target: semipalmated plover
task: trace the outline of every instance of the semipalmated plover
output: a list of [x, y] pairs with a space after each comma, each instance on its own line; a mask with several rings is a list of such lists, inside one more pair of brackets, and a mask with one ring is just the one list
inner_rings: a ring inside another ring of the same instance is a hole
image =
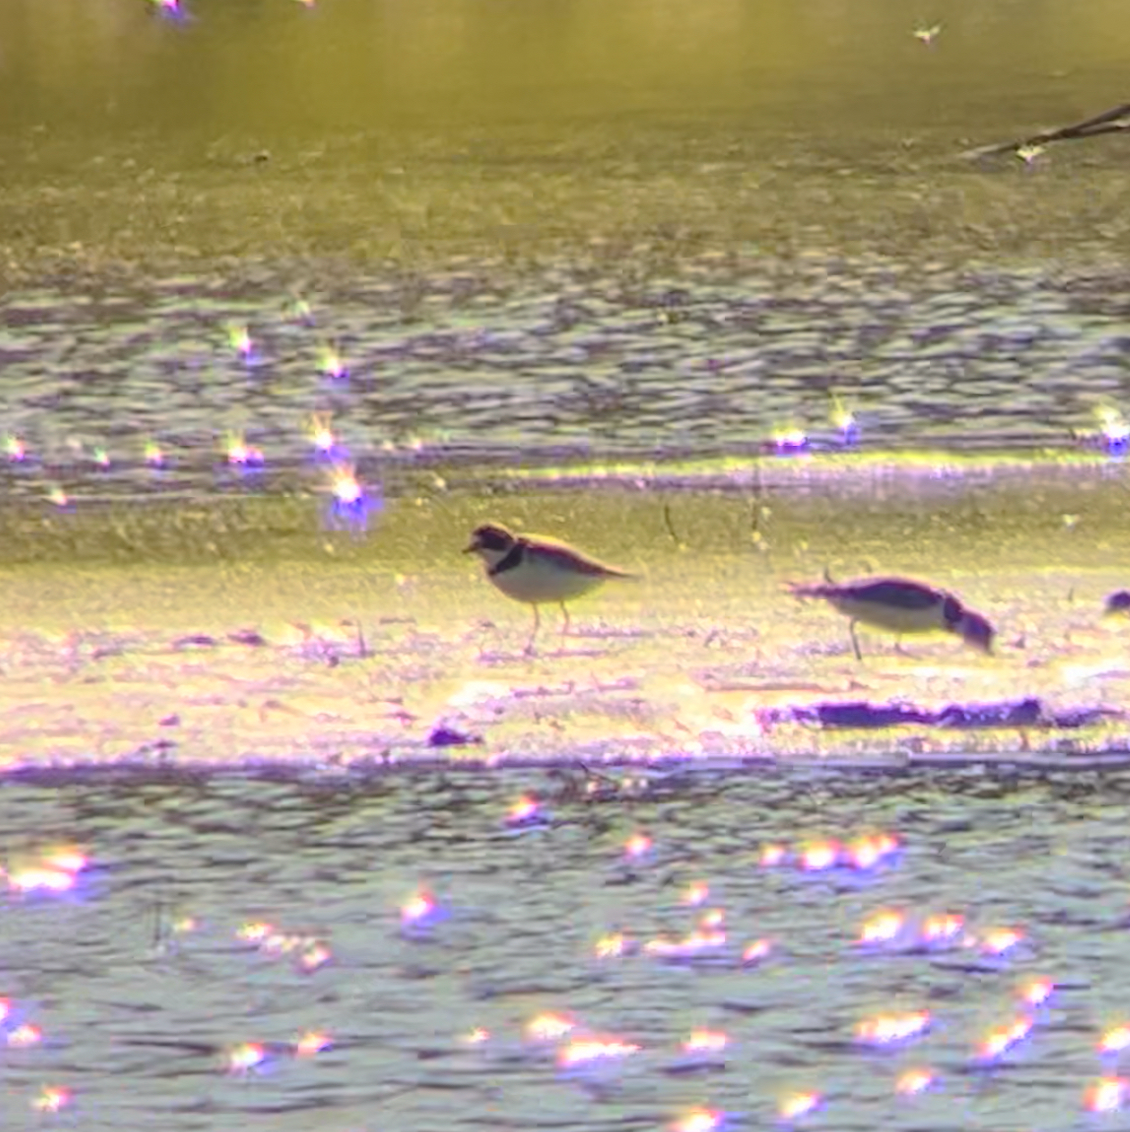
[[789, 583], [790, 593], [801, 598], [822, 598], [851, 619], [849, 629], [856, 658], [862, 659], [855, 631], [856, 624], [861, 623], [901, 634], [943, 631], [958, 635], [968, 644], [990, 654], [994, 631], [987, 619], [966, 607], [953, 594], [917, 581], [896, 577], [861, 579], [840, 584], [828, 581], [814, 584]]
[[530, 652], [540, 624], [538, 605], [546, 603], [559, 604], [564, 615], [563, 634], [568, 632], [570, 621], [565, 603], [586, 593], [610, 579], [635, 577], [630, 573], [602, 563], [558, 540], [543, 536], [519, 535], [496, 523], [486, 523], [476, 528], [464, 553], [476, 553], [484, 560], [488, 579], [505, 595], [517, 601], [533, 605], [534, 624], [525, 650]]

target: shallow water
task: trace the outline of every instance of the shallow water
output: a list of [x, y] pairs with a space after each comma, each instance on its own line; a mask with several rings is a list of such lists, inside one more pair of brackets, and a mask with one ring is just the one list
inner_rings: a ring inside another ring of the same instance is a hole
[[[584, 800], [585, 776], [366, 775], [288, 780], [178, 775], [6, 782], [3, 860], [67, 841], [92, 861], [71, 893], [4, 895], [3, 992], [12, 1002], [8, 1031], [25, 1022], [42, 1028], [42, 1042], [5, 1052], [4, 1128], [31, 1127], [44, 1085], [72, 1090], [59, 1122], [95, 1129], [160, 1123], [173, 1132], [234, 1126], [292, 1129], [541, 1127], [660, 1129], [699, 1105], [731, 1113], [730, 1127], [777, 1127], [777, 1107], [788, 1093], [817, 1090], [826, 1102], [802, 1127], [990, 1130], [1021, 1123], [1050, 1132], [1081, 1126], [1084, 1085], [1118, 1063], [1095, 1052], [1102, 1031], [1124, 1021], [1126, 904], [1119, 861], [1124, 838], [1125, 775], [909, 774], [873, 776], [760, 769], [746, 775], [664, 775]], [[640, 1045], [622, 1065], [568, 1079], [522, 1037], [527, 1022], [548, 1010], [570, 1012], [581, 1026]], [[874, 869], [823, 874], [757, 863], [763, 846], [887, 831], [903, 848]], [[857, 946], [863, 923], [883, 910], [964, 916], [963, 945], [926, 954]], [[665, 963], [646, 953], [597, 960], [596, 941], [618, 930], [638, 942], [685, 935], [707, 908], [724, 908], [726, 940], [694, 964]], [[857, 1023], [882, 1012], [929, 1010], [930, 1030], [893, 1051], [860, 1048]], [[731, 1042], [717, 1068], [675, 1072], [679, 1043], [700, 1027], [724, 1030]], [[422, 885], [431, 890], [447, 914], [416, 939], [402, 933], [399, 907]], [[518, 834], [505, 828], [505, 811], [523, 789], [540, 793], [553, 819], [550, 828]], [[1032, 1033], [1001, 1058], [977, 1058], [978, 1044], [1020, 1015], [1033, 1019]], [[1001, 958], [986, 958], [975, 943], [994, 928], [1017, 928], [1025, 938]], [[936, 1084], [921, 1096], [895, 1096], [896, 1078], [912, 1065], [932, 1070]], [[274, 1043], [263, 1066], [232, 1073], [231, 1052], [245, 1042]], [[256, 921], [274, 925], [294, 949], [240, 942], [236, 933]], [[1029, 1007], [1017, 997], [1023, 981], [1037, 975], [1057, 984], [1047, 1006]], [[759, 968], [741, 968], [741, 949], [758, 938], [772, 940], [773, 956]], [[654, 839], [650, 854], [625, 865], [625, 841], [642, 830]], [[325, 1051], [296, 1057], [292, 1043], [315, 1030], [332, 1043]], [[710, 885], [705, 905], [681, 903], [697, 881]], [[316, 939], [330, 958], [300, 970]], [[491, 1036], [474, 1046], [466, 1038], [478, 1026]]]
[[[28, 451], [0, 472], [7, 493], [34, 499], [61, 485], [75, 501], [124, 494], [309, 488], [325, 480], [312, 459], [311, 422], [320, 417], [369, 480], [420, 454], [463, 463], [513, 458], [530, 465], [567, 453], [591, 460], [751, 452], [789, 430], [800, 430], [821, 448], [1071, 449], [1075, 432], [1096, 432], [1100, 407], [1118, 408], [1125, 381], [1127, 291], [1120, 273], [896, 268], [879, 261], [842, 260], [700, 272], [700, 278], [626, 285], [617, 277], [556, 271], [501, 292], [471, 272], [429, 282], [418, 312], [405, 316], [403, 286], [380, 282], [306, 297], [314, 304], [300, 317], [277, 289], [246, 296], [198, 281], [154, 282], [148, 294], [103, 292], [96, 301], [47, 293], [13, 293], [0, 303], [0, 357], [6, 370], [0, 417]], [[228, 450], [236, 437], [261, 452], [252, 468], [228, 464]], [[340, 353], [338, 376], [324, 373], [327, 341]], [[163, 467], [146, 462], [146, 444], [159, 446]], [[248, 344], [232, 344], [233, 327], [248, 327]], [[837, 410], [854, 415], [850, 432], [837, 425]]]

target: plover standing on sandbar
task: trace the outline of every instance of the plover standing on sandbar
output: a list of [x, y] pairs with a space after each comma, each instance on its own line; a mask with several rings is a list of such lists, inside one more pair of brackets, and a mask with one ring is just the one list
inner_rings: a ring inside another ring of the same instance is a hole
[[990, 654], [994, 631], [987, 619], [966, 607], [950, 592], [913, 580], [897, 577], [861, 579], [838, 584], [829, 580], [817, 584], [788, 583], [792, 595], [802, 598], [822, 598], [850, 619], [849, 629], [856, 659], [862, 659], [855, 630], [857, 622], [901, 634], [943, 631], [959, 635], [966, 643]]
[[590, 591], [609, 579], [634, 578], [633, 574], [602, 563], [561, 541], [541, 535], [519, 535], [496, 523], [487, 523], [476, 527], [463, 553], [476, 553], [484, 560], [488, 579], [505, 595], [517, 601], [533, 605], [534, 623], [525, 651], [530, 653], [540, 624], [539, 604], [559, 604], [564, 615], [563, 635], [569, 631], [570, 621], [566, 603]]

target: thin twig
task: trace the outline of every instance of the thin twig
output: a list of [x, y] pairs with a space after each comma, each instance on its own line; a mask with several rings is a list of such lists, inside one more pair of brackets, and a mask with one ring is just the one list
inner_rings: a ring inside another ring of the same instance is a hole
[[1126, 103], [1077, 123], [1041, 133], [1019, 140], [976, 148], [965, 152], [964, 156], [973, 159], [1045, 144], [1056, 141], [1086, 139], [1104, 134], [1130, 132], [1130, 103]]
[[679, 538], [674, 527], [669, 503], [664, 503], [663, 508], [664, 521], [667, 532], [676, 546], [681, 548], [683, 544]]
[[750, 499], [750, 536], [753, 542], [761, 543], [764, 537], [761, 527], [761, 519], [768, 516], [763, 504], [764, 488], [759, 467], [754, 467], [755, 476]]
[[607, 775], [593, 769], [583, 761], [578, 760], [577, 764], [586, 775], [591, 778], [601, 780], [610, 785], [618, 789], [619, 785], [616, 780]]

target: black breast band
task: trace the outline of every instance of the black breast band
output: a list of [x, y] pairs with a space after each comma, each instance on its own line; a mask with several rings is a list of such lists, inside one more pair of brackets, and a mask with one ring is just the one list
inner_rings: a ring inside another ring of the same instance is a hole
[[519, 566], [523, 560], [525, 547], [520, 539], [515, 541], [509, 550], [501, 559], [488, 569], [488, 575], [493, 577]]

